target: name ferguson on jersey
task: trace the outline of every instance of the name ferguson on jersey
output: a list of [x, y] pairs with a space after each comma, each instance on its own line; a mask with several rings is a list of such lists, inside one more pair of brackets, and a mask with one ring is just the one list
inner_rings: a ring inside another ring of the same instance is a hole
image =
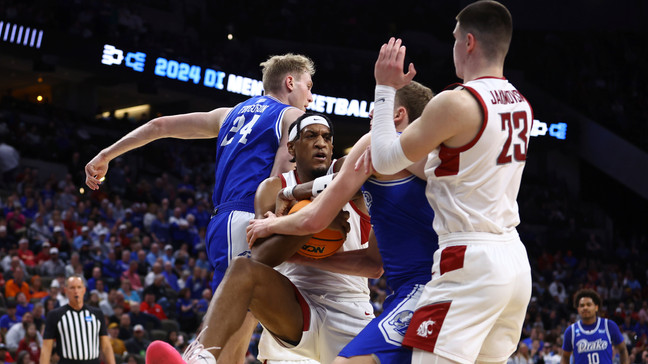
[[490, 100], [492, 104], [501, 104], [503, 105], [523, 102], [525, 99], [518, 90], [495, 90], [490, 92], [492, 99]]

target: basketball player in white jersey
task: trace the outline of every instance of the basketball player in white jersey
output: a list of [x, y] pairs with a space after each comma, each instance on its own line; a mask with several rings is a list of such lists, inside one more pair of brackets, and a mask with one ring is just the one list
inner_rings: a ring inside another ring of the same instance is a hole
[[[94, 157], [85, 167], [87, 186], [94, 190], [99, 188], [108, 170], [109, 162], [122, 154], [162, 138], [195, 139], [216, 138], [216, 157], [214, 190], [212, 196], [214, 212], [207, 229], [207, 252], [214, 271], [212, 290], [219, 285], [231, 260], [238, 256], [249, 256], [249, 251], [245, 238], [245, 229], [250, 219], [254, 217], [254, 194], [259, 184], [268, 177], [291, 170], [294, 166], [287, 151], [288, 128], [293, 121], [302, 114], [313, 99], [311, 89], [313, 85], [312, 76], [315, 71], [313, 61], [303, 55], [289, 54], [272, 56], [262, 64], [264, 95], [253, 97], [233, 107], [221, 107], [208, 112], [199, 112], [155, 118], [132, 131]], [[224, 349], [224, 357], [233, 362], [243, 363], [251, 334], [257, 323], [252, 315], [247, 315], [246, 321]]]
[[[434, 252], [438, 248], [432, 226], [433, 213], [425, 197], [425, 182], [405, 170], [390, 176], [370, 174], [370, 164], [366, 171], [355, 171], [354, 166], [370, 143], [369, 132], [355, 144], [334, 180], [327, 183], [324, 191], [310, 204], [299, 211], [286, 216], [253, 220], [247, 230], [248, 237], [251, 242], [260, 237], [290, 232], [305, 234], [319, 231], [335, 218], [337, 211], [353, 196], [355, 191], [362, 187], [372, 218], [372, 225], [388, 285], [395, 292], [384, 302], [382, 315], [374, 320], [340, 352], [334, 363], [339, 364], [397, 364], [411, 362], [411, 349], [404, 348], [401, 344], [411, 316], [421, 293], [429, 278]], [[395, 106], [393, 112], [396, 129], [402, 131], [419, 116], [433, 95], [433, 91], [418, 83], [413, 81], [397, 91]], [[312, 191], [319, 192], [318, 182], [329, 176], [316, 178], [315, 183], [303, 183], [287, 194], [302, 198], [311, 197]], [[278, 215], [286, 215], [280, 208]]]
[[[279, 344], [300, 355], [325, 363], [330, 363], [341, 349], [374, 317], [366, 279], [360, 276], [378, 277], [383, 273], [379, 259], [358, 259], [355, 250], [363, 253], [378, 252], [376, 247], [364, 249], [363, 242], [371, 229], [362, 198], [348, 211], [350, 228], [342, 251], [331, 256], [331, 269], [336, 272], [353, 272], [357, 277], [289, 263], [281, 268], [286, 276], [271, 267], [294, 255], [310, 236], [272, 236], [253, 248], [252, 259], [238, 257], [233, 260], [211, 303], [202, 342], [188, 348], [182, 359], [169, 344], [158, 343], [153, 351], [149, 346], [147, 358], [154, 353], [151, 362], [172, 363], [194, 362], [199, 363], [228, 363], [220, 360], [220, 349], [240, 325], [249, 309]], [[309, 181], [326, 173], [331, 163], [332, 147], [331, 123], [322, 115], [306, 114], [295, 121], [287, 151], [295, 156], [296, 170], [265, 180], [258, 188], [255, 200], [255, 210], [259, 218], [274, 208], [277, 194], [283, 187]], [[336, 224], [337, 228], [347, 224], [342, 213]]]
[[431, 280], [426, 286], [412, 318], [403, 344], [413, 347], [412, 363], [504, 363], [516, 349], [531, 293], [531, 276], [527, 253], [516, 231], [519, 220], [516, 198], [519, 191], [533, 117], [529, 103], [504, 77], [504, 62], [512, 36], [512, 18], [506, 7], [496, 1], [478, 1], [467, 6], [456, 16], [454, 59], [457, 76], [465, 83], [439, 94], [429, 102], [421, 116], [398, 137], [392, 119], [394, 91], [409, 83], [416, 73], [412, 64], [403, 72], [405, 49], [400, 40], [391, 39], [382, 46], [375, 68], [376, 88], [371, 150], [374, 168], [380, 173], [391, 174], [427, 157], [424, 170], [427, 180], [426, 194], [435, 214], [433, 225], [439, 237], [439, 248], [435, 254]]

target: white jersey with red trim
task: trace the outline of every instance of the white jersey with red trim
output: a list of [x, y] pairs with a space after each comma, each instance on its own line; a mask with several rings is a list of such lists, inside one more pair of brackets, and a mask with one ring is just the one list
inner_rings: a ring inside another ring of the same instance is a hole
[[[274, 268], [290, 279], [297, 287], [310, 293], [343, 299], [364, 299], [369, 300], [368, 279], [364, 277], [341, 274], [293, 263], [286, 262]], [[366, 248], [369, 234], [371, 228], [369, 216], [356, 208], [353, 203], [347, 203], [343, 209], [349, 212], [349, 218], [350, 230], [340, 251], [346, 251]], [[294, 170], [280, 175], [283, 187], [296, 185], [300, 183]]]
[[477, 100], [483, 111], [483, 124], [477, 136], [468, 144], [460, 148], [449, 148], [443, 145], [429, 154], [425, 169], [425, 173], [428, 180], [426, 194], [435, 214], [433, 226], [439, 236], [450, 233], [461, 232], [483, 232], [500, 234], [513, 231], [520, 222], [516, 200], [525, 163], [533, 117], [531, 106], [523, 95], [505, 79], [488, 77], [474, 80], [458, 86], [470, 92]]

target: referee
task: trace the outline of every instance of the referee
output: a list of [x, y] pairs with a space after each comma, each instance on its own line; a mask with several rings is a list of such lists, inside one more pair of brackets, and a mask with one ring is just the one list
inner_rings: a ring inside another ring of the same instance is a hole
[[65, 292], [69, 301], [66, 305], [50, 311], [47, 316], [40, 359], [40, 364], [50, 364], [54, 342], [58, 343], [55, 349], [60, 359], [58, 364], [100, 364], [100, 350], [103, 354], [105, 364], [115, 364], [115, 360], [110, 339], [107, 332], [104, 316], [100, 309], [84, 305], [84, 297], [86, 288], [80, 275], [75, 274], [68, 277], [65, 282]]

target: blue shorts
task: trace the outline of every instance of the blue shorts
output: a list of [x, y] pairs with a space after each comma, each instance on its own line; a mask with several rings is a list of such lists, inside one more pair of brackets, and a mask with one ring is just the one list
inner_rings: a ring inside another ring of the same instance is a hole
[[411, 359], [412, 349], [402, 347], [402, 342], [417, 303], [424, 288], [424, 284], [405, 284], [386, 299], [383, 306], [384, 310], [380, 316], [374, 319], [348, 344], [342, 349], [339, 355], [347, 358], [373, 354], [377, 356], [381, 364], [394, 363], [409, 363]]
[[249, 221], [254, 218], [254, 214], [249, 212], [234, 210], [221, 212], [212, 217], [208, 225], [206, 233], [207, 248], [207, 255], [214, 269], [214, 273], [211, 287], [214, 292], [222, 280], [229, 265], [232, 259], [238, 256], [250, 256], [250, 252], [246, 239], [246, 228], [249, 224]]

